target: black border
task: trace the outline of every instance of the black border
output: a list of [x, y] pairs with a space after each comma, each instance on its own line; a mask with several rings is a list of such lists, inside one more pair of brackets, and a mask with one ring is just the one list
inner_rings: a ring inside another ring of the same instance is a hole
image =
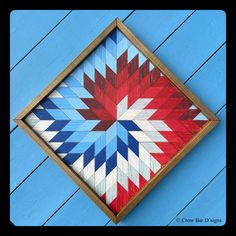
[[[0, 171], [1, 190], [0, 191], [0, 226], [0, 232], [15, 233], [19, 232], [30, 233], [60, 233], [65, 233], [81, 231], [81, 233], [88, 230], [95, 233], [108, 231], [110, 233], [119, 233], [123, 232], [132, 233], [156, 232], [176, 233], [183, 232], [189, 233], [194, 231], [198, 234], [201, 232], [214, 232], [225, 233], [232, 229], [234, 216], [233, 205], [233, 177], [232, 177], [234, 165], [233, 162], [236, 157], [235, 153], [230, 149], [230, 141], [233, 136], [233, 131], [231, 124], [236, 121], [233, 117], [233, 109], [232, 107], [235, 84], [236, 79], [232, 70], [235, 63], [232, 59], [236, 54], [233, 45], [236, 41], [234, 34], [236, 29], [233, 22], [236, 22], [235, 15], [233, 11], [233, 5], [227, 5], [227, 2], [223, 1], [204, 2], [204, 7], [200, 7], [198, 2], [197, 9], [220, 9], [225, 11], [227, 19], [227, 100], [227, 189], [226, 225], [222, 226], [198, 226], [156, 227], [45, 227], [15, 226], [10, 221], [9, 187], [10, 179], [10, 136], [9, 134], [10, 120], [9, 116], [10, 112], [10, 76], [9, 72], [10, 64], [10, 14], [12, 10], [29, 9], [91, 9], [91, 7], [98, 7], [92, 9], [114, 9], [113, 1], [96, 1], [96, 3], [88, 3], [85, 7], [86, 1], [82, 1], [78, 3], [78, 1], [52, 1], [50, 6], [49, 1], [42, 0], [37, 2], [30, 0], [24, 0], [15, 2], [6, 0], [0, 3], [0, 19], [1, 35], [0, 40], [1, 44], [0, 73], [2, 73], [0, 80], [1, 85], [0, 100], [0, 116], [1, 138], [0, 145], [2, 145], [4, 151], [1, 156]], [[127, 9], [154, 9], [154, 2], [156, 2], [156, 9], [195, 9], [192, 7], [193, 1], [178, 1], [172, 4], [167, 1], [155, 1], [147, 2], [150, 0], [140, 1], [125, 1], [121, 0], [117, 2], [118, 10], [122, 6]], [[236, 137], [232, 138], [236, 141]], [[151, 5], [151, 8], [146, 7]]]

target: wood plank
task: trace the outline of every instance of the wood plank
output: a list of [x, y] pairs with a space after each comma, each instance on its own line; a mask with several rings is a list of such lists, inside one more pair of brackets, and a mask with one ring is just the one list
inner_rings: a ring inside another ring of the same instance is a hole
[[[166, 38], [172, 32], [170, 31], [175, 29], [178, 25], [182, 23], [180, 20], [184, 21], [188, 15], [189, 16], [192, 12], [193, 11], [175, 11], [171, 12], [167, 11], [152, 11], [150, 12], [154, 14], [151, 14], [149, 18], [148, 16], [146, 21], [140, 21], [140, 11], [136, 12], [136, 11], [125, 21], [130, 23], [135, 22], [131, 24], [135, 27], [136, 25], [136, 20], [140, 26], [140, 32], [145, 32], [141, 35], [149, 35], [150, 33], [149, 28], [142, 22], [148, 22], [148, 24], [153, 25], [153, 22], [156, 22], [160, 27], [163, 25], [166, 27], [162, 28], [161, 29], [159, 33], [159, 31], [155, 34], [151, 34], [154, 36], [151, 38], [148, 37], [144, 39], [149, 42], [148, 43], [155, 45], [159, 45], [162, 41], [161, 40]], [[22, 172], [26, 171], [25, 172], [24, 176], [26, 176], [30, 173], [30, 169], [25, 169], [24, 165], [19, 164], [22, 162], [18, 161], [19, 166], [18, 168], [22, 170]], [[22, 146], [25, 146], [25, 135], [22, 135], [22, 137], [18, 139], [19, 145], [22, 143]], [[28, 148], [26, 148], [25, 150], [24, 148], [25, 154], [23, 154], [23, 149], [21, 155], [20, 154], [19, 159], [21, 159], [21, 156], [25, 156], [28, 152]], [[41, 153], [41, 152], [40, 148], [39, 151], [34, 150], [35, 155], [36, 154]], [[170, 18], [168, 25], [165, 20], [169, 18]], [[16, 178], [23, 180], [24, 179], [20, 176]], [[152, 43], [155, 39], [156, 43], [154, 44]], [[149, 13], [145, 11], [146, 16]], [[130, 21], [131, 17], [133, 19], [134, 17], [134, 20]], [[15, 131], [12, 131], [14, 132], [10, 135], [13, 135]], [[15, 174], [13, 173], [14, 176], [12, 178], [14, 179]], [[174, 18], [174, 15], [176, 15], [176, 18]], [[154, 49], [155, 47], [156, 46], [151, 47]], [[160, 33], [162, 32], [163, 29], [164, 33]], [[45, 158], [45, 156], [41, 158]]]
[[182, 81], [184, 81], [191, 76], [193, 72], [197, 70], [201, 63], [205, 62], [209, 56], [214, 53], [216, 49], [226, 41], [226, 19], [224, 11], [218, 10], [214, 11], [208, 10], [201, 10], [194, 13], [189, 20], [185, 22], [184, 27], [180, 27], [175, 33], [172, 37], [171, 37], [158, 49], [156, 54], [159, 58], [167, 67], [171, 69], [178, 78]]
[[17, 129], [10, 137], [10, 143], [11, 141], [10, 150], [11, 155], [10, 160], [10, 191], [11, 191], [19, 185], [31, 172], [34, 169], [44, 160], [45, 156], [45, 154], [31, 138], [26, 135], [22, 129]]
[[62, 226], [60, 225], [69, 226], [97, 226], [104, 225], [109, 219], [95, 204], [94, 202], [89, 199], [83, 191], [78, 191], [68, 202], [68, 203], [63, 206], [45, 225], [46, 226]]
[[56, 166], [51, 159], [47, 159], [42, 167], [37, 169], [26, 181], [22, 184], [20, 188], [13, 192], [10, 197], [10, 219], [15, 225], [22, 226], [28, 226], [41, 225], [47, 220], [48, 216], [52, 214], [77, 188], [77, 187], [69, 177], [65, 175], [63, 171]]
[[71, 11], [68, 10], [53, 10], [55, 11], [47, 10], [13, 10], [10, 15], [10, 69], [14, 66], [44, 37]]
[[[207, 62], [207, 66], [202, 67], [187, 83], [187, 86], [192, 89], [190, 90], [194, 93], [199, 97], [199, 99], [203, 101], [205, 105], [206, 105], [216, 112], [219, 108], [219, 104], [224, 104], [226, 101], [226, 68], [225, 64], [226, 60], [226, 44], [213, 56], [215, 57]], [[209, 83], [209, 87], [205, 85]]]
[[[219, 114], [221, 121], [217, 127], [195, 147], [193, 151], [182, 160], [160, 183], [153, 191], [149, 193], [146, 197], [123, 221], [118, 224], [120, 226], [128, 226], [149, 225], [163, 226], [168, 225], [171, 221], [196, 195], [225, 165], [226, 147], [225, 137], [226, 119], [225, 121], [226, 111], [224, 107]], [[112, 221], [107, 226], [113, 226]]]
[[136, 10], [134, 14], [125, 21], [125, 25], [130, 28], [135, 35], [152, 51], [153, 51], [181, 24], [195, 11], [191, 10], [164, 10], [166, 11], [160, 10]]
[[[226, 169], [223, 169], [207, 187], [183, 210], [173, 221], [169, 226], [223, 226], [226, 222]], [[195, 218], [204, 220], [200, 221]]]
[[[10, 107], [11, 118], [10, 125], [11, 129], [16, 126], [12, 119], [35, 97], [76, 57], [88, 44], [92, 42], [95, 37], [108, 26], [111, 21], [118, 17], [122, 20], [132, 11], [128, 10], [100, 10], [95, 12], [90, 10], [73, 11], [56, 29], [26, 57], [17, 67], [12, 70], [10, 75], [11, 79], [10, 84], [10, 94], [11, 109]], [[86, 23], [86, 27], [84, 27], [85, 21]], [[32, 86], [32, 82], [34, 82], [34, 86]]]

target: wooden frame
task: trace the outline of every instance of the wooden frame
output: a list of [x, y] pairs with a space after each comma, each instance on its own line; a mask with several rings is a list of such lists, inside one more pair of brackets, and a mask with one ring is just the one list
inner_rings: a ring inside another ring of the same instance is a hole
[[[22, 128], [58, 165], [62, 169], [70, 176], [73, 180], [107, 215], [114, 223], [117, 223], [131, 211], [137, 204], [170, 170], [194, 147], [206, 134], [210, 132], [215, 125], [220, 121], [197, 97], [190, 92], [188, 88], [177, 79], [155, 55], [118, 19], [115, 19], [87, 48], [64, 69], [28, 106], [14, 119], [18, 126]], [[177, 88], [191, 100], [195, 106], [199, 108], [203, 114], [207, 117], [209, 121], [184, 147], [164, 167], [141, 189], [135, 197], [131, 199], [129, 203], [116, 215], [78, 175], [69, 167], [64, 163], [61, 159], [46, 142], [27, 125], [24, 121], [24, 119], [40, 102], [43, 99], [53, 91], [83, 60], [107, 37], [112, 30], [117, 27], [148, 59], [164, 73]]]

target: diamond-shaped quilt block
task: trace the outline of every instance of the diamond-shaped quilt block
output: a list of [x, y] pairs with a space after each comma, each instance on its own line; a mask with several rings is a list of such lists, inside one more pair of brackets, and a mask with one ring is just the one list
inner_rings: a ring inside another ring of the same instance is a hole
[[94, 195], [101, 199], [112, 212], [116, 215], [123, 211], [125, 207], [137, 197], [143, 189], [147, 187], [154, 177], [173, 161], [180, 152], [211, 122], [208, 116], [170, 79], [162, 69], [156, 65], [136, 47], [118, 27], [114, 27], [111, 31], [78, 66], [77, 66], [24, 117], [24, 121], [54, 152], [66, 165], [70, 167], [77, 176], [84, 181]]

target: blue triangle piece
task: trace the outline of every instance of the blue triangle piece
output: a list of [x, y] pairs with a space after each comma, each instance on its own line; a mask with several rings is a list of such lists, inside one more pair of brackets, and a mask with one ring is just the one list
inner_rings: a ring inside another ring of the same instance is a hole
[[117, 42], [117, 30], [116, 29], [112, 31], [109, 36], [116, 44]]
[[102, 165], [106, 160], [106, 150], [104, 147], [97, 155], [95, 158], [95, 171], [101, 167], [99, 166], [103, 166]]
[[118, 137], [117, 140], [117, 150], [127, 161], [128, 159], [128, 148], [126, 144]]
[[66, 141], [69, 136], [71, 136], [71, 134], [75, 133], [71, 131], [61, 131], [55, 135], [50, 141], [51, 142], [62, 142]]
[[137, 140], [130, 134], [128, 132], [128, 145], [131, 151], [132, 150], [139, 158], [139, 144]]
[[68, 153], [63, 159], [64, 162], [69, 165], [73, 164], [76, 160], [80, 158], [81, 154], [79, 153]]
[[94, 144], [90, 146], [84, 154], [84, 167], [86, 167], [94, 157]]
[[56, 151], [58, 153], [67, 153], [74, 148], [77, 144], [76, 142], [66, 142], [62, 144]]
[[117, 165], [116, 153], [115, 153], [107, 160], [106, 165], [106, 175], [108, 175]]

